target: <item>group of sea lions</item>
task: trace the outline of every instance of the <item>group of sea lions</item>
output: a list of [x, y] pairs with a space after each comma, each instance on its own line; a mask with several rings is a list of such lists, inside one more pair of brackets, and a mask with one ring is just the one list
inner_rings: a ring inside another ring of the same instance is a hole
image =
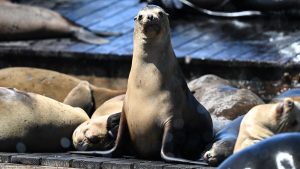
[[[128, 80], [127, 90], [113, 90], [100, 88], [70, 76], [56, 72], [39, 69], [25, 68], [8, 68], [0, 71], [0, 107], [1, 125], [0, 140], [1, 146], [0, 151], [32, 152], [37, 151], [59, 151], [71, 149], [71, 137], [75, 148], [83, 151], [76, 151], [72, 153], [118, 156], [132, 154], [140, 158], [149, 159], [156, 159], [160, 158], [166, 161], [205, 165], [207, 161], [209, 165], [217, 165], [233, 153], [245, 150], [250, 151], [247, 147], [255, 147], [256, 143], [279, 133], [299, 131], [300, 109], [299, 96], [290, 94], [274, 99], [274, 103], [259, 105], [254, 107], [243, 117], [239, 117], [215, 134], [213, 128], [213, 123], [209, 112], [195, 98], [188, 87], [177, 61], [172, 47], [168, 15], [161, 7], [150, 5], [140, 10], [135, 18], [134, 35], [134, 44], [132, 64]], [[271, 139], [257, 146], [262, 146], [272, 141]], [[254, 148], [253, 151], [260, 151]], [[202, 156], [205, 161], [201, 160]]]

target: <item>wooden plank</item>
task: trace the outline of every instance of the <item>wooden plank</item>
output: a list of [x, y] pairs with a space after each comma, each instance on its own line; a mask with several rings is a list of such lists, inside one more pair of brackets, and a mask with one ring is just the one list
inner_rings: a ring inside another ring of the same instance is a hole
[[111, 161], [113, 160], [111, 158], [99, 157], [93, 157], [95, 158], [90, 158], [74, 159], [71, 163], [71, 167], [80, 168], [90, 169], [101, 168], [101, 165], [104, 163], [102, 162]]
[[0, 163], [0, 168], [3, 169], [70, 169], [72, 168], [60, 167], [53, 167], [45, 166], [29, 165], [14, 164], [8, 163]]
[[87, 4], [81, 7], [75, 11], [70, 11], [70, 12], [63, 15], [70, 19], [74, 21], [75, 21], [80, 18], [92, 13], [96, 11], [107, 7], [111, 5], [114, 5], [112, 4], [118, 0], [96, 0], [90, 3], [87, 3]]
[[41, 158], [41, 165], [47, 166], [60, 167], [71, 167], [71, 164], [73, 160], [78, 159], [85, 159], [90, 157], [88, 156], [84, 156], [72, 154], [62, 153], [64, 154], [56, 154], [44, 157]]
[[197, 165], [192, 165], [178, 164], [174, 165], [176, 164], [172, 165], [169, 165], [164, 167], [164, 169], [214, 169], [214, 167], [201, 166]]
[[108, 19], [112, 16], [117, 15], [124, 10], [133, 6], [137, 5], [140, 2], [137, 0], [121, 0], [123, 1], [118, 1], [114, 3], [114, 4], [100, 10], [98, 10], [95, 12], [84, 17], [83, 17], [76, 21], [79, 24], [90, 26], [98, 23], [108, 18]]
[[147, 162], [141, 163], [134, 165], [134, 169], [162, 169], [167, 166], [171, 165], [172, 164], [168, 164], [163, 162], [152, 161], [154, 162]]
[[109, 30], [109, 28], [111, 28], [120, 24], [130, 19], [133, 19], [134, 17], [138, 12], [138, 11], [146, 5], [145, 3], [141, 3], [125, 10], [124, 10], [117, 15], [111, 17], [102, 21], [101, 22], [90, 27], [88, 27], [92, 30], [96, 30], [100, 31]]
[[39, 165], [41, 164], [41, 160], [42, 156], [46, 156], [50, 154], [51, 153], [36, 153], [32, 154], [25, 154], [17, 155], [19, 154], [11, 156], [11, 163], [23, 164], [28, 165]]

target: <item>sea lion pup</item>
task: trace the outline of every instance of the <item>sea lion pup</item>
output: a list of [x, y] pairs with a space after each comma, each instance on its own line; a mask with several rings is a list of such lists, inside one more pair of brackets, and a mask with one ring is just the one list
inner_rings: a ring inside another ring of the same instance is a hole
[[126, 95], [121, 95], [113, 98], [103, 103], [93, 114], [90, 120], [86, 121], [76, 128], [73, 134], [72, 138], [74, 147], [78, 150], [106, 150], [112, 148], [112, 147], [117, 136], [120, 118], [121, 113], [125, 96]]
[[168, 15], [164, 10], [157, 6], [149, 5], [141, 10], [135, 18], [133, 59], [130, 73], [128, 81], [128, 86], [121, 115], [119, 131], [114, 147], [107, 151], [99, 151], [94, 153], [107, 155], [116, 152], [122, 145], [127, 130], [128, 136], [137, 157], [149, 159], [162, 157], [161, 158], [167, 161], [200, 164], [205, 164], [199, 161], [192, 161], [200, 158], [202, 152], [207, 144], [212, 141], [213, 135], [212, 121], [209, 113], [201, 104], [197, 102], [188, 88], [173, 51], [170, 38], [170, 29]]
[[260, 105], [256, 106], [249, 111], [245, 116], [242, 121], [240, 128], [239, 134], [235, 145], [234, 152], [235, 153], [245, 148], [262, 140], [272, 136], [279, 133], [288, 132], [295, 132], [300, 131], [300, 103], [296, 102], [289, 98], [287, 98], [282, 101], [278, 103]]
[[[49, 97], [58, 101], [63, 102], [66, 98], [73, 88], [79, 85], [79, 83], [83, 81], [72, 76], [61, 73], [54, 71], [43, 69], [23, 67], [14, 67], [10, 68], [0, 69], [0, 86], [5, 87], [9, 87], [16, 88], [23, 91], [37, 93]], [[96, 108], [103, 104], [106, 101], [114, 97], [125, 93], [125, 90], [113, 90], [105, 88], [101, 88], [90, 84], [89, 87], [92, 92], [92, 96], [94, 101], [94, 107]]]
[[75, 108], [38, 94], [22, 92], [15, 89], [6, 88], [0, 87], [0, 129], [0, 151], [8, 152], [49, 152], [49, 151], [53, 152], [66, 150], [70, 150], [72, 146], [70, 140], [73, 132], [78, 125], [89, 119], [88, 115], [80, 108]]
[[239, 152], [231, 156], [222, 163], [218, 168], [219, 169], [259, 169], [263, 168], [278, 169], [300, 169], [300, 148], [299, 144], [300, 140], [300, 134], [296, 132], [297, 133], [284, 133], [275, 135], [260, 142], [254, 145], [250, 146]]
[[244, 115], [238, 117], [231, 122], [223, 128], [223, 129], [216, 133], [213, 143], [209, 150], [204, 153], [203, 157], [205, 161], [207, 161], [208, 164], [212, 166], [216, 166], [218, 165], [224, 160], [232, 154], [233, 154], [234, 147], [237, 139], [240, 127], [241, 122], [244, 116]]
[[72, 37], [78, 40], [89, 43], [96, 44], [101, 44], [108, 43], [108, 40], [100, 37], [97, 35], [105, 35], [104, 33], [96, 32], [92, 32], [71, 22], [56, 12], [45, 8], [39, 7], [28, 6], [28, 5], [15, 4], [8, 1], [4, 1], [0, 3], [0, 41], [30, 40], [34, 39], [55, 38], [68, 37]]

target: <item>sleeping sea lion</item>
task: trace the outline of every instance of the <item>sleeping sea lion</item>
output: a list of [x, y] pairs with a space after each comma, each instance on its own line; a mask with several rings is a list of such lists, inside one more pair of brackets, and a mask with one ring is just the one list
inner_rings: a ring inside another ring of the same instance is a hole
[[234, 153], [235, 153], [245, 148], [262, 140], [272, 136], [279, 133], [288, 132], [295, 132], [300, 131], [300, 103], [293, 100], [289, 98], [287, 98], [282, 101], [278, 103], [260, 105], [256, 106], [249, 111], [244, 117], [241, 123], [240, 128], [239, 134], [234, 148]]
[[212, 166], [216, 166], [218, 165], [224, 160], [232, 154], [233, 154], [234, 147], [237, 139], [240, 127], [241, 122], [244, 116], [245, 115], [238, 117], [231, 122], [218, 132], [216, 134], [214, 138], [213, 143], [209, 150], [205, 152], [203, 157], [205, 161], [207, 161], [208, 164]]
[[72, 138], [74, 147], [78, 150], [106, 150], [112, 147], [117, 135], [122, 108], [125, 95], [121, 95], [113, 98], [103, 103], [93, 114], [90, 120], [88, 120], [76, 128], [73, 134]]
[[118, 135], [113, 148], [109, 150], [105, 151], [87, 152], [91, 153], [109, 155], [118, 155], [118, 150], [122, 149], [122, 144], [126, 141], [124, 138], [128, 132], [128, 138], [137, 157], [151, 159], [160, 157], [165, 160], [171, 162], [178, 162], [200, 164], [206, 164], [199, 161], [193, 161], [200, 158], [201, 153], [204, 149], [213, 139], [213, 132], [212, 121], [209, 112], [197, 101], [189, 90], [183, 75], [178, 64], [171, 43], [170, 36], [170, 29], [168, 15], [164, 10], [157, 6], [151, 5], [142, 9], [135, 18], [133, 60], [128, 81], [128, 86], [121, 115], [119, 130]]
[[[23, 91], [37, 93], [49, 97], [58, 101], [63, 102], [67, 96], [71, 91], [73, 89], [82, 81], [72, 76], [61, 73], [54, 71], [43, 69], [34, 68], [18, 67], [10, 68], [0, 69], [0, 86], [5, 87], [9, 87], [16, 88]], [[113, 90], [105, 88], [100, 88], [90, 84], [89, 86], [92, 92], [92, 96], [94, 101], [94, 107], [97, 108], [106, 101], [114, 97], [125, 93], [125, 90]]]
[[296, 169], [300, 168], [300, 148], [299, 144], [300, 140], [300, 133], [283, 133], [271, 137], [264, 140], [254, 145], [250, 146], [231, 156], [222, 163], [218, 168], [219, 169], [257, 169], [261, 168], [280, 169]]
[[78, 40], [89, 43], [96, 44], [102, 44], [110, 42], [106, 39], [99, 37], [101, 35], [105, 35], [105, 33], [97, 32], [92, 32], [71, 22], [56, 12], [45, 8], [18, 4], [12, 3], [8, 1], [2, 1], [0, 4], [0, 41], [32, 40], [35, 39], [53, 38], [72, 37]]
[[70, 150], [72, 146], [70, 141], [73, 132], [78, 125], [89, 119], [88, 115], [81, 109], [72, 107], [54, 100], [37, 94], [22, 92], [15, 89], [5, 88], [1, 87], [0, 90], [0, 132], [0, 152], [51, 152]]

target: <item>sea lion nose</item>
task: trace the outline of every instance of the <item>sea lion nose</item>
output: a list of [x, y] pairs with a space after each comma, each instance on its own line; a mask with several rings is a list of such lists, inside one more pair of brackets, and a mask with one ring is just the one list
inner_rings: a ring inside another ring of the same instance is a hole
[[152, 14], [148, 14], [147, 17], [148, 20], [151, 21], [153, 20], [153, 15]]

